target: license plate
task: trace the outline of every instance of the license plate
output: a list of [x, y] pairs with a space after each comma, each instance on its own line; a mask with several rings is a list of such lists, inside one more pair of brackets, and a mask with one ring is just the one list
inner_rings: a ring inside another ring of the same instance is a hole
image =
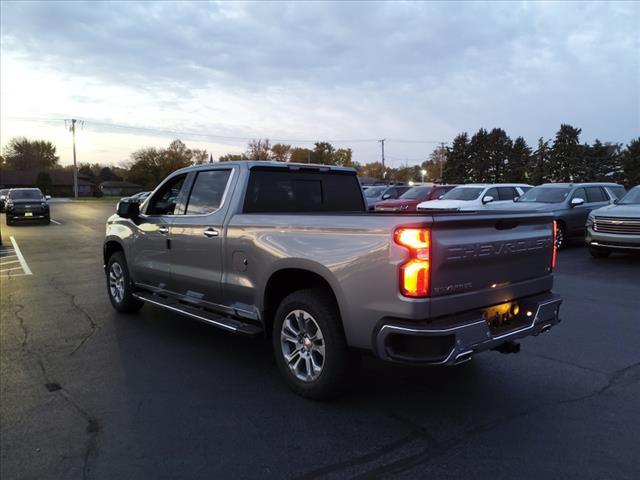
[[26, 217], [32, 217], [33, 215], [33, 213], [31, 212], [25, 212], [24, 215]]

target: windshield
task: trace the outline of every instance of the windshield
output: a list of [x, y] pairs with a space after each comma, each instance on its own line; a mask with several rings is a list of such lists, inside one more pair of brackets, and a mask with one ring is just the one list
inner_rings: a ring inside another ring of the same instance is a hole
[[640, 186], [636, 186], [629, 191], [618, 203], [620, 205], [629, 205], [633, 204], [636, 205], [640, 205]]
[[13, 200], [39, 200], [43, 199], [42, 193], [38, 190], [13, 190], [9, 192], [9, 198]]
[[551, 187], [539, 186], [531, 189], [522, 195], [516, 202], [527, 202], [550, 203], [560, 203], [564, 201], [570, 193], [571, 189], [570, 187], [566, 187], [562, 188], [558, 187]]
[[443, 200], [456, 200], [469, 201], [477, 199], [480, 195], [484, 189], [484, 187], [456, 187], [445, 194], [440, 198]]
[[413, 187], [400, 196], [399, 199], [411, 200], [424, 198], [428, 195], [431, 190], [431, 187]]
[[388, 188], [384, 186], [382, 187], [369, 187], [364, 193], [365, 197], [369, 198], [373, 198], [381, 196], [383, 192]]

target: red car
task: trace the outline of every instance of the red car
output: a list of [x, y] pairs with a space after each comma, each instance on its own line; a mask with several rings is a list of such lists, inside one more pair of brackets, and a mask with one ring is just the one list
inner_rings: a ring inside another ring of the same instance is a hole
[[399, 211], [416, 212], [419, 203], [429, 200], [435, 200], [439, 198], [457, 185], [439, 185], [423, 186], [414, 186], [403, 194], [397, 199], [381, 201], [375, 205], [375, 211], [389, 212], [390, 211]]

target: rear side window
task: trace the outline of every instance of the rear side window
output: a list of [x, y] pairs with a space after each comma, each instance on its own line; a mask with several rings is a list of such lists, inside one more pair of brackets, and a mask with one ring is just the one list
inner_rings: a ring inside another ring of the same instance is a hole
[[198, 172], [189, 197], [186, 212], [187, 215], [199, 215], [211, 213], [219, 208], [230, 176], [231, 170], [211, 170]]
[[279, 168], [271, 169], [251, 169], [243, 210], [246, 213], [328, 212], [364, 212], [365, 208], [359, 183], [355, 174], [338, 172], [322, 172], [310, 170], [293, 171]]
[[499, 200], [513, 200], [518, 194], [514, 187], [498, 187], [498, 190]]
[[608, 198], [605, 193], [601, 187], [586, 187], [587, 195], [587, 200], [589, 203], [596, 202], [601, 202], [608, 201]]

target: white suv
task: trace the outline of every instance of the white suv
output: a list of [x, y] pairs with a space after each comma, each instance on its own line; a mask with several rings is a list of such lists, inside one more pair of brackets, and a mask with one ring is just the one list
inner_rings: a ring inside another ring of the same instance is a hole
[[466, 185], [461, 185], [451, 190], [437, 200], [432, 200], [420, 203], [417, 207], [418, 210], [441, 209], [472, 210], [483, 208], [487, 204], [497, 204], [511, 202], [533, 187], [526, 184], [468, 184]]

